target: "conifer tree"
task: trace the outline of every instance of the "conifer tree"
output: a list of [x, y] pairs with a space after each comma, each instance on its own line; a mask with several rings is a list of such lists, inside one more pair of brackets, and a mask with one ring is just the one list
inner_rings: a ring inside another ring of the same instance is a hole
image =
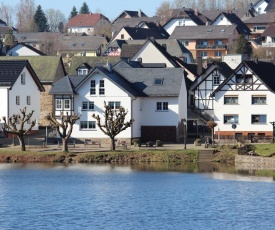
[[34, 15], [34, 21], [37, 26], [38, 32], [45, 32], [43, 31], [47, 32], [49, 31], [49, 27], [46, 16], [45, 15], [45, 14], [40, 5], [38, 5], [37, 9]]
[[71, 19], [77, 15], [78, 13], [78, 12], [75, 6], [73, 6], [72, 10], [68, 19], [70, 20]]
[[85, 1], [80, 9], [80, 14], [89, 14], [90, 12], [89, 8], [86, 2]]

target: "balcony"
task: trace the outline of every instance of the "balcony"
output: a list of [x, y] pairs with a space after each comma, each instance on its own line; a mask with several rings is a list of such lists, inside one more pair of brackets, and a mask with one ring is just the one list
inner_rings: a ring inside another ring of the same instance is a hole
[[227, 49], [227, 45], [196, 45], [196, 49]]

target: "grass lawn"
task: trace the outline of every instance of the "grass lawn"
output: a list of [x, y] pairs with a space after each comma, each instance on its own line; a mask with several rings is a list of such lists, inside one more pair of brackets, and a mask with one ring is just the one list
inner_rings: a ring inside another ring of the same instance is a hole
[[262, 156], [269, 156], [273, 154], [275, 154], [275, 144], [253, 144], [253, 147], [254, 145], [256, 149], [255, 150], [256, 153]]

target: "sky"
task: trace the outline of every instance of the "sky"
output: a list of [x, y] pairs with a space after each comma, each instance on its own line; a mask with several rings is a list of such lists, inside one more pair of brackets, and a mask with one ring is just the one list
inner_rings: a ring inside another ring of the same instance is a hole
[[[121, 13], [125, 10], [134, 10], [136, 11], [140, 9], [148, 16], [150, 17], [155, 15], [156, 9], [164, 0], [93, 0], [95, 1], [87, 0], [34, 0], [36, 6], [41, 5], [44, 12], [50, 8], [58, 9], [64, 14], [67, 19], [74, 5], [79, 12], [79, 10], [83, 3], [83, 1], [87, 3], [91, 12], [96, 12], [99, 8], [104, 16], [108, 17], [111, 22], [114, 19]], [[10, 6], [17, 6], [15, 5], [21, 1], [19, 0], [0, 0], [1, 5], [3, 3]]]

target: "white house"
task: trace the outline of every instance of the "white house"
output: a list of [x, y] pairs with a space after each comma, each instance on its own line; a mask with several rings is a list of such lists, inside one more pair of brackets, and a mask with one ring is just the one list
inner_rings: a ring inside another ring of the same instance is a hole
[[18, 43], [9, 49], [6, 54], [9, 56], [46, 56], [46, 54], [35, 48], [31, 46], [24, 43]]
[[177, 128], [182, 119], [187, 119], [187, 95], [183, 68], [133, 68], [127, 63], [122, 61], [112, 67], [108, 64], [103, 67], [98, 67], [94, 69], [86, 76], [69, 76], [57, 82], [53, 87], [51, 91], [55, 98], [55, 114], [58, 118], [61, 110], [70, 113], [78, 113], [81, 119], [75, 124], [72, 137], [79, 138], [108, 139], [97, 127], [95, 119], [92, 118], [92, 114], [99, 114], [103, 120], [104, 101], [110, 106], [115, 109], [121, 106], [128, 110], [126, 120], [135, 119], [132, 127], [127, 129], [118, 135], [117, 138], [129, 139], [136, 138], [141, 138], [142, 141], [154, 141], [158, 139], [167, 142], [176, 142], [179, 137], [177, 133]]
[[[274, 71], [275, 73], [275, 65], [270, 62], [261, 62], [256, 60], [254, 61], [244, 61], [235, 69], [233, 74], [228, 78], [217, 88], [215, 90], [212, 95], [214, 98], [214, 111], [215, 115], [214, 119], [217, 123], [221, 135], [235, 135], [235, 137], [244, 135], [249, 137], [256, 136], [273, 136], [271, 122], [275, 121], [274, 107], [275, 95], [275, 86], [273, 76]], [[232, 128], [232, 124], [236, 125], [235, 129]]]
[[[40, 113], [40, 92], [45, 91], [37, 76], [33, 69], [28, 61], [24, 60], [11, 61], [5, 60], [7, 61], [0, 61], [0, 96], [1, 106], [0, 115], [1, 119], [4, 116], [7, 118], [11, 117], [14, 114], [20, 113], [20, 109], [26, 107], [27, 113], [34, 110], [33, 117], [32, 115], [31, 120], [36, 120], [36, 124], [33, 128], [34, 132], [38, 130], [39, 117]], [[3, 121], [1, 120], [0, 125], [3, 125]], [[28, 123], [25, 126], [26, 130], [28, 127]]]

